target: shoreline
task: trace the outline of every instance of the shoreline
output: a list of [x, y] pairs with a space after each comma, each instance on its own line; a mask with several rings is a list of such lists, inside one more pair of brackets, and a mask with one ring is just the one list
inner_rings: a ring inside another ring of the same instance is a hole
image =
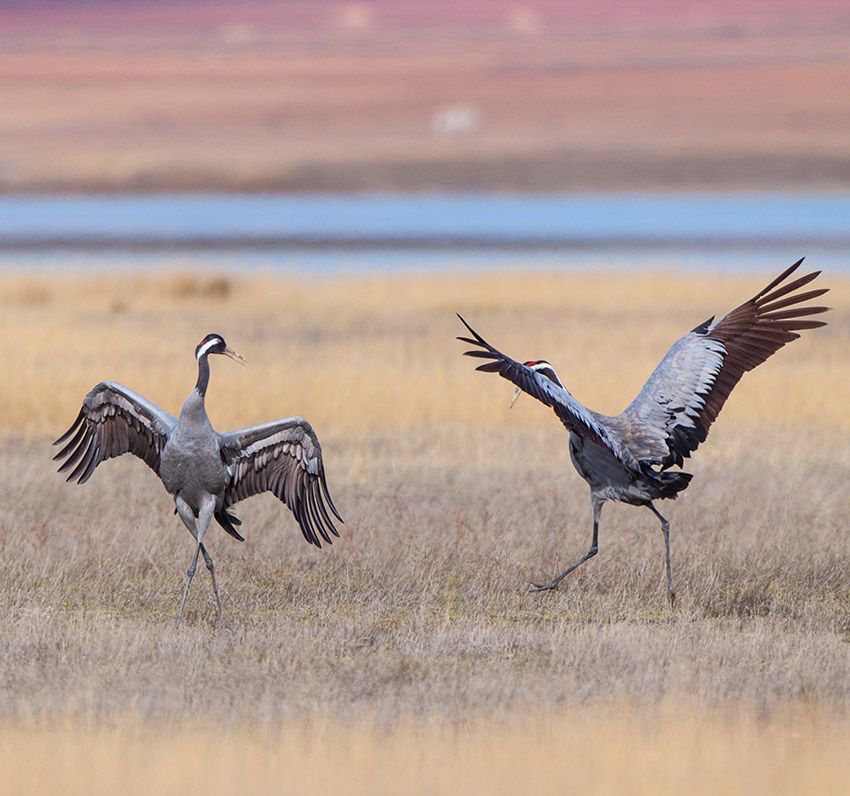
[[311, 162], [307, 160], [281, 167], [269, 161], [260, 173], [223, 168], [221, 162], [205, 162], [202, 155], [190, 170], [168, 169], [153, 163], [127, 175], [111, 174], [108, 167], [93, 175], [14, 176], [0, 173], [0, 197], [66, 195], [90, 196], [131, 194], [143, 196], [171, 193], [196, 195], [228, 193], [252, 196], [266, 194], [317, 195], [341, 194], [366, 195], [396, 193], [412, 195], [490, 193], [522, 196], [594, 193], [811, 192], [845, 191], [850, 183], [850, 155], [812, 152], [771, 154], [752, 152], [711, 155], [663, 154], [652, 152], [602, 153], [573, 149], [551, 154], [497, 155], [457, 160], [451, 157], [417, 160], [352, 162], [348, 161]]

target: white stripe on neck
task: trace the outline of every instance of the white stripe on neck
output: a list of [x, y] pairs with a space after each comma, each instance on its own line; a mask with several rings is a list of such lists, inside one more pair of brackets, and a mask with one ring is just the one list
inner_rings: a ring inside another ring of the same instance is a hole
[[208, 353], [209, 349], [217, 345], [222, 342], [220, 338], [216, 337], [210, 340], [203, 345], [197, 352], [196, 359], [200, 360], [201, 357]]
[[[542, 360], [529, 368], [536, 372], [538, 372], [558, 386], [562, 386], [561, 380], [552, 365], [546, 361]], [[554, 379], [549, 378], [545, 373], [542, 373], [543, 370], [548, 370], [554, 375]]]

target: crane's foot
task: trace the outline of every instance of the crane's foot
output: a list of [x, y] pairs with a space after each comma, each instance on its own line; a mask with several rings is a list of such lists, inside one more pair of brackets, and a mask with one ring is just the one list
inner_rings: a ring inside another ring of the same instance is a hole
[[562, 580], [584, 563], [586, 561], [596, 555], [598, 551], [596, 533], [596, 527], [595, 525], [593, 544], [586, 554], [575, 563], [549, 581], [541, 584], [530, 583], [529, 591], [534, 592], [556, 590]]
[[677, 596], [675, 591], [669, 589], [668, 594], [668, 598], [671, 609], [675, 610], [676, 602], [676, 598]]
[[530, 583], [529, 586], [528, 591], [532, 593], [543, 591], [555, 590], [559, 587], [560, 579], [554, 579], [552, 580], [541, 584], [535, 583]]

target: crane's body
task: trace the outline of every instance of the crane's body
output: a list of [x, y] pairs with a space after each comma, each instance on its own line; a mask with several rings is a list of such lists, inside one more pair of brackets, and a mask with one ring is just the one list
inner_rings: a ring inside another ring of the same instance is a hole
[[203, 541], [213, 519], [236, 540], [245, 541], [236, 528], [242, 523], [229, 510], [232, 505], [255, 494], [269, 490], [291, 508], [307, 541], [319, 547], [338, 534], [328, 511], [341, 521], [328, 491], [319, 441], [310, 425], [301, 417], [292, 417], [224, 434], [215, 432], [205, 410], [205, 397], [210, 375], [209, 354], [222, 354], [238, 361], [243, 359], [228, 347], [221, 335], [209, 334], [197, 345], [198, 382], [184, 403], [178, 419], [125, 386], [107, 380], [96, 385], [86, 397], [75, 422], [55, 444], [67, 443], [54, 458], [64, 460], [59, 472], [74, 468], [66, 480], [84, 483], [102, 461], [129, 452], [144, 460], [156, 473], [175, 503], [175, 511], [198, 544], [187, 574], [177, 621], [181, 616], [200, 553], [210, 573], [219, 617], [222, 610], [212, 560]]
[[787, 278], [800, 266], [800, 259], [755, 296], [717, 321], [711, 317], [675, 342], [630, 405], [618, 416], [601, 415], [580, 404], [565, 388], [551, 365], [545, 360], [517, 362], [494, 348], [460, 318], [473, 337], [457, 338], [476, 347], [465, 355], [486, 360], [477, 370], [496, 372], [516, 385], [514, 400], [524, 391], [553, 409], [568, 431], [570, 459], [590, 488], [593, 517], [593, 535], [590, 550], [574, 564], [544, 584], [532, 584], [535, 590], [554, 589], [571, 572], [598, 552], [598, 527], [603, 504], [611, 500], [649, 508], [660, 521], [664, 539], [667, 587], [671, 603], [675, 601], [669, 553], [669, 524], [653, 505], [653, 500], [673, 499], [690, 484], [692, 474], [668, 468], [681, 465], [707, 436], [708, 431], [738, 380], [784, 345], [800, 336], [797, 331], [824, 326], [824, 322], [807, 318], [829, 308], [802, 304], [827, 292], [826, 288], [800, 292], [801, 288], [820, 275], [815, 271], [786, 284]]
[[687, 487], [691, 477], [689, 473], [649, 473], [645, 470], [637, 470], [626, 466], [615, 458], [606, 447], [588, 441], [579, 434], [571, 432], [569, 439], [569, 454], [576, 471], [588, 484], [593, 494], [604, 500], [611, 500], [636, 505], [644, 505], [649, 501], [662, 498], [675, 499], [677, 493]]
[[160, 477], [167, 491], [172, 495], [185, 501], [196, 512], [208, 494], [214, 496], [218, 510], [222, 507], [228, 476], [228, 469], [222, 458], [220, 441], [210, 422], [205, 409], [204, 398], [196, 389], [187, 398], [182, 408], [178, 422], [169, 436], [161, 454]]

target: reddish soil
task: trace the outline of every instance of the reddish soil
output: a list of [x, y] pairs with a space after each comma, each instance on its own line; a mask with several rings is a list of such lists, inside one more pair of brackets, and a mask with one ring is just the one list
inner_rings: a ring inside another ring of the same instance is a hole
[[552, 191], [606, 189], [847, 187], [850, 180], [850, 7], [844, 2], [675, 2], [667, 0], [638, 5], [628, 0], [568, 3], [554, 1], [390, 2], [307, 2], [191, 3], [29, 3], [0, 9], [0, 191], [82, 190], [517, 190]]

